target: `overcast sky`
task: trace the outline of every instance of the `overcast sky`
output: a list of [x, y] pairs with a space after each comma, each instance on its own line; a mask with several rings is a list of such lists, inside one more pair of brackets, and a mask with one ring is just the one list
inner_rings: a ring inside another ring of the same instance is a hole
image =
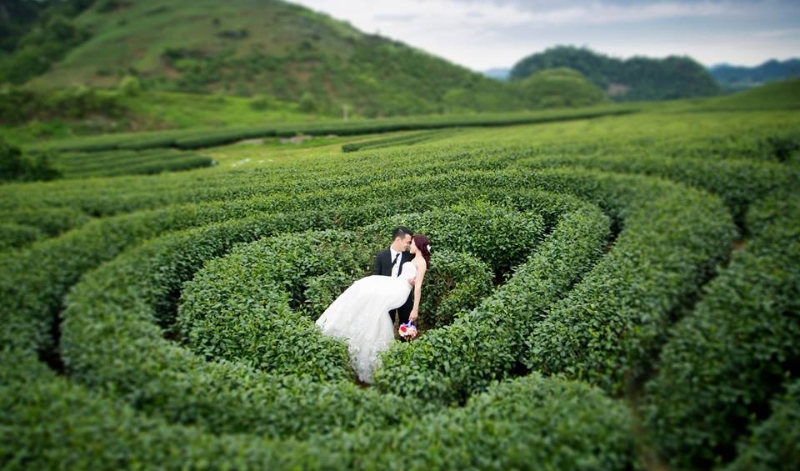
[[737, 65], [757, 65], [771, 58], [783, 59], [800, 56], [800, 0], [741, 1], [673, 0], [640, 1], [628, 0], [581, 0], [573, 1], [541, 0], [290, 0], [350, 23], [366, 33], [376, 33], [401, 41], [475, 70], [513, 66], [520, 58], [556, 45], [587, 46], [595, 51], [622, 58], [638, 55], [653, 57], [688, 54], [706, 66], [725, 62]]

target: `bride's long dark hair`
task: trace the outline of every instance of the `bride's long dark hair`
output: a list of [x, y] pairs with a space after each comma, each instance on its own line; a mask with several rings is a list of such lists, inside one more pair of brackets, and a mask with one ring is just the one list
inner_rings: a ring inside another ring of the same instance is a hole
[[427, 267], [430, 267], [430, 261], [431, 257], [430, 248], [430, 241], [428, 237], [422, 234], [414, 235], [412, 239], [417, 249], [419, 254], [425, 259]]

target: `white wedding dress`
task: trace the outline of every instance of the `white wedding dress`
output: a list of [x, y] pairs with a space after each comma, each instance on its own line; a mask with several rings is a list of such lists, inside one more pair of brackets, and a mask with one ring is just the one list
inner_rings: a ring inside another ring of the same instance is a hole
[[371, 383], [373, 371], [380, 365], [379, 354], [388, 349], [394, 338], [394, 327], [388, 312], [400, 307], [406, 303], [412, 287], [407, 280], [416, 277], [416, 267], [411, 261], [403, 263], [400, 277], [393, 277], [374, 275], [357, 280], [329, 306], [315, 323], [321, 328], [324, 335], [346, 339], [348, 343], [353, 366], [360, 380], [367, 383]]

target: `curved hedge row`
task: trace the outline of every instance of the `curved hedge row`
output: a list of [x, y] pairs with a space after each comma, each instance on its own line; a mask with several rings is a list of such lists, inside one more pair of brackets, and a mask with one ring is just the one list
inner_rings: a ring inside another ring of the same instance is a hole
[[[528, 213], [518, 215], [487, 204], [436, 210], [421, 214], [390, 218], [392, 222], [378, 223], [360, 234], [332, 232], [282, 236], [238, 249], [226, 259], [208, 265], [196, 280], [184, 288], [185, 300], [179, 318], [181, 332], [193, 349], [208, 357], [241, 360], [264, 370], [333, 379], [345, 377], [346, 356], [339, 343], [322, 336], [313, 324], [303, 321], [302, 314], [292, 309], [301, 309], [306, 303], [307, 279], [325, 275], [352, 280], [369, 272], [369, 260], [385, 241], [393, 226], [403, 222], [431, 236], [437, 247], [452, 251], [469, 252], [500, 270], [518, 262], [521, 252], [536, 243], [544, 227], [540, 216]], [[433, 265], [433, 291], [426, 289], [426, 307], [437, 303], [442, 299], [448, 309], [470, 308], [477, 304], [476, 295], [490, 291], [490, 281], [480, 276], [481, 272], [464, 274], [458, 299], [447, 296], [453, 287], [435, 283], [447, 272]], [[436, 311], [426, 311], [426, 315], [438, 316]], [[311, 312], [313, 319], [321, 312]]]
[[[433, 328], [442, 327], [451, 324], [464, 313], [468, 312], [480, 303], [482, 299], [490, 295], [494, 288], [491, 268], [481, 260], [465, 253], [460, 253], [438, 247], [432, 255], [430, 269], [426, 272], [425, 285], [425, 296], [420, 302], [420, 311], [425, 316], [418, 318], [417, 323], [421, 331]], [[332, 296], [327, 303], [322, 304], [317, 312], [324, 312], [324, 308], [333, 301]]]
[[[316, 192], [336, 192], [339, 199], [349, 196], [348, 191], [383, 185], [391, 187], [398, 197], [409, 192], [409, 186], [414, 180], [435, 181], [474, 170], [495, 170], [503, 167], [498, 162], [487, 159], [476, 159], [464, 162], [459, 159], [460, 155], [439, 154], [434, 159], [401, 169], [394, 175], [398, 180], [387, 180], [382, 174], [385, 165], [360, 161], [360, 157], [344, 157], [341, 162], [317, 165], [304, 171], [304, 178], [297, 178], [296, 171], [261, 169], [245, 172], [194, 174], [185, 178], [166, 176], [146, 178], [123, 177], [93, 180], [91, 185], [75, 180], [64, 180], [56, 182], [0, 185], [0, 210], [14, 212], [24, 209], [31, 211], [68, 207], [98, 217], [188, 203], [228, 202], [262, 196], [291, 195]], [[343, 176], [340, 170], [343, 160], [357, 168]], [[407, 185], [400, 187], [399, 181], [405, 181]]]
[[795, 469], [800, 460], [800, 380], [794, 379], [789, 385], [785, 394], [781, 395], [771, 402], [771, 414], [767, 420], [755, 427], [752, 436], [742, 440], [738, 446], [738, 457], [727, 469], [734, 471], [757, 470], [765, 469], [790, 471]]
[[527, 261], [516, 269], [512, 277], [491, 297], [474, 310], [460, 317], [453, 325], [430, 332], [412, 343], [395, 345], [383, 358], [384, 368], [376, 372], [375, 385], [381, 390], [443, 404], [463, 403], [473, 392], [482, 390], [494, 380], [506, 377], [516, 368], [524, 350], [524, 342], [529, 332], [550, 304], [560, 297], [600, 255], [609, 235], [609, 221], [598, 209], [584, 205], [563, 215], [553, 231], [530, 255]]
[[[235, 243], [255, 240], [266, 235], [296, 230], [299, 225], [311, 225], [316, 221], [289, 216], [263, 217], [225, 222], [163, 237], [126, 253], [85, 276], [69, 293], [62, 326], [61, 353], [72, 379], [120, 397], [145, 412], [156, 413], [173, 423], [198, 424], [216, 433], [255, 433], [272, 436], [298, 436], [370, 424], [377, 426], [396, 422], [401, 417], [392, 405], [399, 399], [361, 390], [351, 383], [317, 383], [310, 379], [263, 374], [239, 363], [208, 362], [165, 338], [158, 323], [165, 323], [174, 309], [157, 309], [170, 301], [172, 287], [190, 278], [206, 260], [225, 254]], [[336, 408], [325, 407], [332, 401], [336, 401]]]
[[122, 151], [104, 153], [100, 155], [88, 154], [81, 154], [62, 157], [57, 161], [57, 165], [66, 178], [107, 177], [125, 175], [143, 175], [159, 173], [165, 171], [187, 170], [215, 165], [215, 161], [211, 158], [187, 152], [182, 152], [171, 150], [157, 150], [144, 152]]
[[[358, 433], [316, 438], [311, 441], [313, 448], [331, 446], [342, 454], [342, 469], [532, 469], [625, 470], [638, 466], [632, 430], [632, 415], [625, 404], [608, 398], [597, 389], [581, 383], [568, 381], [561, 378], [546, 378], [533, 373], [525, 377], [494, 385], [485, 393], [472, 397], [463, 408], [445, 409], [441, 412], [417, 418], [399, 427], [368, 434]], [[410, 407], [406, 413], [417, 414]]]
[[[11, 308], [0, 312], [4, 322], [17, 324], [25, 318], [18, 328], [19, 334], [2, 340], [17, 344], [30, 341], [32, 347], [44, 351], [50, 350], [52, 325], [62, 304], [61, 298], [82, 273], [115, 256], [129, 246], [171, 230], [177, 230], [262, 213], [286, 211], [303, 211], [307, 208], [344, 207], [345, 211], [323, 210], [304, 213], [310, 220], [305, 229], [328, 227], [335, 221], [346, 225], [350, 220], [345, 214], [366, 218], [378, 217], [367, 204], [371, 201], [381, 202], [384, 207], [399, 206], [381, 214], [386, 215], [400, 211], [400, 206], [411, 205], [421, 208], [481, 197], [488, 201], [509, 202], [522, 210], [534, 209], [550, 221], [564, 206], [566, 199], [544, 192], [526, 191], [523, 175], [488, 172], [466, 172], [434, 177], [411, 179], [346, 191], [334, 189], [313, 193], [262, 197], [193, 205], [174, 205], [167, 208], [93, 221], [80, 228], [57, 239], [42, 241], [18, 253], [0, 258], [0, 268], [10, 276], [0, 278], [0, 303]], [[418, 193], [405, 201], [395, 201], [387, 205], [383, 195], [402, 192], [410, 184], [418, 188]], [[457, 188], [445, 194], [438, 193], [439, 188]]]
[[789, 379], [800, 374], [800, 316], [800, 229], [800, 206], [796, 200], [773, 200], [755, 204], [748, 214], [753, 237], [742, 250], [735, 253], [729, 267], [711, 282], [703, 299], [692, 313], [674, 327], [661, 356], [659, 374], [647, 384], [646, 418], [657, 445], [665, 456], [670, 456], [675, 465], [683, 467], [702, 467], [734, 459], [736, 440], [768, 415], [770, 400], [780, 393]]
[[[182, 358], [189, 353], [169, 346], [158, 334], [159, 330], [149, 320], [158, 319], [169, 324], [169, 309], [158, 309], [159, 304], [167, 303], [175, 285], [190, 277], [202, 262], [215, 254], [220, 255], [235, 241], [251, 240], [274, 231], [288, 232], [323, 226], [325, 220], [286, 216], [273, 220], [234, 221], [167, 240], [162, 243], [152, 242], [88, 275], [73, 289], [62, 329], [62, 354], [74, 377], [96, 386], [110, 388], [147, 408], [152, 406], [165, 416], [180, 421], [204, 421], [215, 430], [239, 431], [269, 427], [272, 433], [294, 434], [336, 425], [343, 426], [350, 420], [363, 420], [363, 416], [351, 414], [352, 406], [343, 406], [340, 410], [327, 412], [334, 418], [320, 417], [314, 406], [317, 397], [306, 393], [302, 400], [311, 402], [308, 411], [298, 412], [304, 405], [296, 399], [286, 399], [287, 404], [278, 412], [239, 408], [243, 416], [225, 417], [221, 412], [238, 400], [243, 392], [218, 389], [223, 383], [210, 380], [228, 370], [221, 364], [209, 364], [212, 371], [186, 371], [187, 365], [195, 365], [198, 361]], [[374, 220], [381, 211], [391, 210], [391, 206], [379, 205], [367, 211], [361, 207], [340, 222], [358, 225], [357, 220]], [[137, 345], [149, 341], [150, 348], [161, 353], [159, 357], [136, 357]], [[225, 374], [229, 384], [245, 384], [234, 378], [243, 373], [235, 370]], [[529, 198], [533, 201], [552, 199], [550, 194], [533, 192]], [[433, 202], [423, 203], [428, 196], [418, 193], [419, 203], [416, 207], [433, 206]], [[107, 358], [125, 358], [124, 365], [109, 365]], [[387, 421], [396, 420], [396, 411], [384, 408], [382, 413], [388, 414]], [[96, 329], [96, 325], [107, 325], [115, 334]], [[214, 410], [221, 411], [209, 418], [197, 416]], [[290, 398], [300, 393], [297, 388], [283, 394]], [[197, 384], [190, 395], [185, 390], [185, 384]], [[255, 420], [264, 414], [275, 414], [267, 420]], [[269, 394], [264, 395], [266, 403], [276, 400]], [[299, 413], [306, 421], [290, 420]], [[163, 371], [176, 371], [164, 378]], [[384, 419], [372, 418], [377, 425]], [[125, 280], [119, 285], [113, 280]], [[120, 341], [123, 334], [128, 341]], [[258, 398], [261, 392], [252, 392]], [[410, 200], [397, 203], [405, 205]]]
[[424, 142], [443, 134], [442, 132], [432, 131], [420, 132], [398, 136], [394, 136], [347, 144], [342, 145], [342, 151], [346, 153], [349, 152], [354, 152], [362, 150], [371, 150], [395, 146], [408, 146]]
[[12, 223], [0, 223], [0, 252], [11, 250], [23, 247], [32, 243], [44, 237], [44, 235], [39, 228], [31, 226]]
[[[314, 232], [278, 236], [237, 248], [227, 258], [210, 262], [182, 290], [183, 303], [179, 308], [178, 325], [183, 339], [195, 351], [207, 357], [240, 361], [270, 372], [312, 377], [325, 380], [348, 378], [349, 358], [342, 342], [323, 336], [313, 322], [330, 302], [354, 280], [370, 273], [370, 260], [386, 241], [385, 233], [368, 230], [359, 233], [338, 231]], [[462, 265], [448, 267], [448, 260], [463, 261], [464, 257], [444, 252], [444, 259], [437, 250], [426, 286], [425, 315], [440, 319], [454, 316], [455, 312], [474, 307], [492, 288], [492, 278], [483, 264], [471, 262], [464, 265], [478, 270], [466, 273]], [[320, 290], [326, 290], [326, 302], [310, 299], [308, 294], [319, 295]], [[449, 230], [458, 232], [461, 228], [442, 226], [439, 233]], [[309, 310], [310, 304], [319, 309]]]
[[76, 228], [88, 222], [91, 218], [81, 211], [71, 208], [42, 208], [34, 210], [22, 208], [1, 212], [0, 218], [3, 222], [0, 226], [0, 251], [15, 248], [22, 248], [42, 239], [58, 235], [70, 229]]
[[[221, 259], [209, 261], [181, 290], [182, 301], [178, 313], [177, 324], [182, 340], [196, 352], [210, 359], [224, 359], [241, 362], [275, 374], [291, 374], [311, 377], [317, 380], [338, 380], [352, 378], [348, 370], [349, 359], [346, 346], [343, 342], [322, 335], [321, 331], [298, 310], [305, 304], [306, 280], [313, 277], [342, 275], [351, 279], [365, 270], [372, 252], [366, 239], [346, 230], [280, 235], [238, 247]], [[352, 245], [357, 240], [358, 247]]]
[[[590, 271], [584, 278], [534, 329], [529, 339], [530, 351], [526, 364], [529, 368], [548, 373], [561, 373], [588, 381], [616, 394], [626, 391], [630, 382], [648, 371], [651, 359], [665, 339], [666, 330], [682, 309], [690, 303], [704, 281], [727, 256], [736, 231], [729, 214], [716, 197], [675, 184], [659, 184], [640, 176], [619, 177], [616, 184], [640, 195], [615, 202], [618, 190], [610, 184], [606, 187], [595, 183], [584, 193], [603, 200], [606, 205], [628, 214], [624, 221], [624, 230], [616, 240], [613, 250]], [[662, 186], [664, 195], [648, 194], [647, 189]], [[566, 181], [571, 180], [567, 172]]]
[[515, 113], [462, 116], [398, 118], [377, 120], [280, 125], [239, 128], [195, 130], [194, 129], [156, 132], [131, 135], [109, 135], [91, 138], [74, 139], [66, 143], [53, 142], [31, 147], [30, 151], [54, 150], [67, 152], [72, 151], [91, 152], [118, 149], [142, 149], [164, 147], [176, 147], [184, 149], [193, 149], [223, 145], [247, 139], [274, 136], [287, 137], [299, 134], [316, 135], [357, 135], [412, 130], [436, 129], [473, 126], [507, 126], [521, 124], [543, 123], [596, 118], [606, 116], [616, 116], [633, 113], [639, 110], [622, 105], [592, 109], [544, 111], [533, 113]]
[[444, 247], [452, 251], [470, 254], [482, 260], [492, 268], [496, 275], [509, 272], [511, 268], [521, 263], [532, 249], [541, 240], [544, 229], [544, 222], [541, 216], [532, 212], [516, 213], [500, 206], [478, 201], [471, 201], [429, 212], [412, 214], [401, 214], [375, 224], [373, 231], [384, 233], [391, 233], [391, 228], [400, 225], [406, 225], [416, 233], [423, 233], [431, 239], [433, 251], [438, 247]]
[[2, 350], [0, 359], [7, 368], [0, 368], [0, 407], [4, 409], [0, 430], [0, 461], [9, 469], [94, 469], [110, 467], [180, 469], [216, 466], [244, 469], [396, 469], [421, 468], [432, 462], [440, 469], [528, 467], [533, 459], [538, 467], [560, 469], [629, 469], [637, 463], [630, 432], [632, 416], [623, 404], [606, 398], [596, 389], [583, 384], [532, 375], [526, 378], [497, 386], [483, 395], [473, 398], [467, 408], [444, 411], [398, 428], [377, 432], [367, 428], [357, 432], [316, 437], [306, 443], [289, 440], [273, 441], [246, 435], [212, 435], [192, 427], [167, 424], [164, 420], [142, 416], [124, 404], [101, 397], [55, 375], [42, 364]]
[[662, 177], [694, 187], [703, 189], [720, 196], [731, 209], [735, 219], [742, 227], [748, 206], [753, 202], [763, 199], [776, 192], [797, 187], [800, 183], [800, 174], [788, 171], [782, 164], [740, 159], [717, 160], [681, 157], [665, 158], [661, 156], [640, 155], [635, 158], [627, 156], [601, 155], [581, 156], [540, 157], [522, 162], [524, 166], [535, 168], [566, 167], [580, 167], [612, 172], [631, 173]]

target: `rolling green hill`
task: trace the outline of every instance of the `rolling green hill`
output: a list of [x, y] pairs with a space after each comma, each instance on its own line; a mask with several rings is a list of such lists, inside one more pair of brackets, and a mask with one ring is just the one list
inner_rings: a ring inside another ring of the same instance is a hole
[[262, 94], [300, 103], [306, 111], [340, 112], [343, 105], [364, 116], [396, 115], [456, 111], [494, 111], [518, 109], [515, 98], [503, 84], [398, 42], [360, 32], [348, 24], [298, 6], [276, 0], [232, 0], [225, 2], [206, 0], [101, 0], [71, 21], [78, 30], [89, 32], [90, 37], [72, 49], [48, 71], [28, 82], [33, 87], [60, 87], [78, 84], [105, 87], [116, 86], [125, 75], [137, 75], [145, 88], [189, 92], [211, 92], [247, 96]]
[[511, 85], [520, 96], [524, 104], [533, 108], [550, 108], [592, 106], [606, 101], [606, 95], [602, 90], [587, 80], [585, 76], [579, 72], [566, 68], [541, 70], [524, 79], [516, 81]]
[[511, 81], [523, 79], [538, 71], [555, 68], [566, 67], [579, 71], [587, 77], [592, 83], [605, 90], [615, 99], [620, 101], [663, 100], [717, 95], [722, 92], [720, 86], [703, 66], [688, 57], [671, 56], [664, 59], [654, 59], [639, 57], [622, 60], [599, 54], [588, 49], [568, 46], [558, 46], [522, 59], [513, 68], [510, 74]]

